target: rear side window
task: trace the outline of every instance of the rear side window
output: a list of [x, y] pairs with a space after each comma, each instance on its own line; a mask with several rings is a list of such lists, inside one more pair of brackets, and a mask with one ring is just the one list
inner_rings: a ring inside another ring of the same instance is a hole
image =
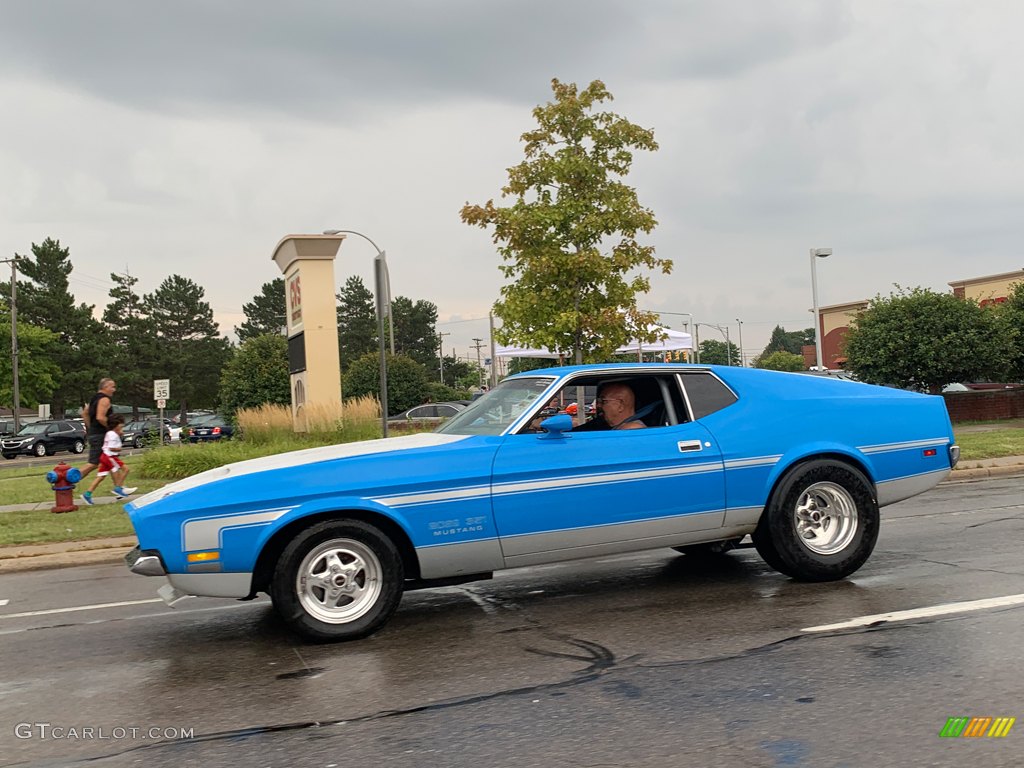
[[681, 374], [680, 376], [692, 413], [692, 418], [696, 420], [716, 412], [736, 402], [737, 397], [722, 381], [709, 372], [694, 371]]

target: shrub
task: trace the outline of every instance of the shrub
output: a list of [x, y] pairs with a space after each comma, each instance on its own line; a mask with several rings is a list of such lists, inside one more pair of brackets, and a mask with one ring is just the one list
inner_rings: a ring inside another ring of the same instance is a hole
[[[403, 355], [389, 355], [387, 359], [388, 371], [388, 415], [398, 413], [423, 402], [429, 397], [429, 388], [425, 368], [411, 358]], [[378, 353], [367, 353], [353, 362], [344, 378], [344, 391], [347, 397], [375, 396], [379, 391], [380, 375]]]

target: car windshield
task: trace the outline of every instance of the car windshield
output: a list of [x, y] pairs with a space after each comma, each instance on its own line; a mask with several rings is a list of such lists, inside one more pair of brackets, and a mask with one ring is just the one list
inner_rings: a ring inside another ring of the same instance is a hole
[[39, 435], [45, 433], [48, 424], [42, 423], [32, 423], [24, 426], [18, 433], [19, 436]]
[[497, 435], [502, 433], [517, 419], [536, 402], [541, 395], [555, 381], [554, 377], [527, 377], [504, 380], [488, 393], [478, 399], [435, 431], [440, 433], [466, 435]]

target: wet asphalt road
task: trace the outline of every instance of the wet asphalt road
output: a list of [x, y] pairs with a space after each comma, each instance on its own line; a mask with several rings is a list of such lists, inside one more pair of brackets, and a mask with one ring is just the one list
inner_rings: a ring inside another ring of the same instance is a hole
[[[349, 644], [311, 645], [288, 633], [263, 599], [252, 603], [193, 599], [174, 611], [155, 601], [81, 610], [84, 606], [154, 599], [159, 580], [133, 576], [117, 565], [0, 576], [0, 765], [458, 766], [1019, 766], [1024, 764], [1024, 606], [995, 609], [821, 633], [800, 630], [865, 615], [1024, 593], [1024, 477], [946, 485], [885, 510], [879, 546], [865, 567], [847, 582], [800, 584], [769, 570], [752, 549], [704, 562], [668, 550], [504, 572], [489, 582], [407, 594], [394, 620], [377, 636]], [[939, 739], [945, 719], [956, 716], [1021, 717], [1006, 738]], [[45, 738], [37, 723], [79, 731], [78, 738]], [[194, 738], [161, 738], [192, 730]]]

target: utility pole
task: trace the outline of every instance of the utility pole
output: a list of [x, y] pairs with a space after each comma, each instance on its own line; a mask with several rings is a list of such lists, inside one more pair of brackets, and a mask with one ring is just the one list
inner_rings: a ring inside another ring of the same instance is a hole
[[443, 337], [451, 334], [451, 332], [438, 332], [439, 342], [439, 360], [440, 380], [442, 384], [444, 384], [443, 373]]
[[12, 414], [15, 434], [20, 431], [20, 405], [18, 352], [17, 325], [17, 256], [0, 261], [0, 263], [9, 263], [11, 267], [11, 298], [10, 307], [11, 329], [12, 364], [13, 381], [12, 386]]
[[476, 349], [477, 355], [478, 375], [479, 385], [483, 386], [483, 372], [481, 360], [481, 355], [480, 351], [483, 346], [482, 342], [482, 338], [478, 338], [474, 337], [472, 340], [477, 343], [473, 346]]
[[489, 315], [490, 354], [491, 360], [490, 383], [491, 390], [497, 385], [498, 369], [498, 361], [496, 355], [496, 350], [494, 332], [494, 320], [493, 311]]
[[737, 318], [736, 320], [739, 326], [739, 347], [740, 367], [745, 367], [745, 364], [743, 350], [742, 331], [742, 327], [743, 323], [741, 319]]

